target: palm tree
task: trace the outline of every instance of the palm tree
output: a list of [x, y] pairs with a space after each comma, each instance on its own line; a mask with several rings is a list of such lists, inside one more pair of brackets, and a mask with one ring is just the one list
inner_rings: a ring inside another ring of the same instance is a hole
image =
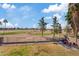
[[44, 21], [44, 17], [42, 17], [38, 24], [39, 24], [40, 28], [40, 30], [42, 31], [42, 35], [43, 37], [43, 33], [46, 28], [47, 23]]
[[76, 39], [76, 44], [77, 42], [77, 35], [79, 28], [79, 3], [70, 3], [68, 7], [68, 11], [66, 17], [66, 21], [67, 19], [68, 24], [70, 24], [72, 28]]
[[6, 25], [8, 22], [5, 18], [3, 22], [5, 23], [5, 28], [6, 30]]
[[[6, 25], [8, 22], [5, 18], [3, 21], [5, 25], [5, 31], [6, 29]], [[8, 39], [6, 39], [7, 41], [8, 43]], [[6, 34], [6, 30], [5, 33], [3, 34]], [[6, 38], [6, 37], [5, 36], [5, 38]]]

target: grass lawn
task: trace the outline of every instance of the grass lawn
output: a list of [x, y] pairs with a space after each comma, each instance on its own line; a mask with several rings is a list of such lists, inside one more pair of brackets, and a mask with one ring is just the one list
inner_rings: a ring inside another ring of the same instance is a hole
[[[0, 31], [0, 35], [7, 35], [20, 34], [24, 34], [22, 33], [30, 34], [36, 36], [42, 36], [41, 32], [37, 31], [29, 30], [7, 30], [5, 31]], [[44, 32], [44, 36], [51, 35], [53, 34], [50, 32], [46, 32], [48, 31]]]
[[7, 35], [18, 34], [28, 33], [30, 31], [22, 30], [9, 30], [11, 31], [8, 30], [0, 32], [0, 35]]
[[[35, 33], [31, 35], [38, 36], [42, 36], [42, 34], [40, 33]], [[48, 33], [44, 33], [43, 36], [52, 35], [50, 32]]]
[[[38, 31], [34, 32], [34, 31], [30, 33], [31, 35], [38, 36], [42, 36], [42, 35], [41, 31]], [[50, 32], [52, 31], [44, 31], [43, 36], [54, 35]]]
[[0, 50], [1, 54], [0, 55], [3, 55], [6, 56], [4, 55], [8, 56], [6, 55], [11, 56], [66, 56], [79, 55], [79, 51], [77, 50], [75, 50], [67, 49], [62, 46], [50, 43], [46, 43], [48, 44], [36, 44], [24, 45], [10, 46], [0, 46]]

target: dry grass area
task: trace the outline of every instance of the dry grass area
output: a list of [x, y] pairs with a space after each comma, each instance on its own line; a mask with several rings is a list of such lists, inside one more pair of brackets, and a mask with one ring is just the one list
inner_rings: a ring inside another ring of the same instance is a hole
[[0, 52], [1, 54], [0, 55], [4, 55], [13, 56], [73, 56], [71, 55], [75, 56], [79, 56], [79, 50], [73, 50], [65, 48], [63, 46], [56, 44], [48, 43], [44, 43], [46, 44], [35, 44], [23, 45], [19, 45], [15, 46], [17, 45], [10, 46], [12, 45], [8, 46], [0, 46]]

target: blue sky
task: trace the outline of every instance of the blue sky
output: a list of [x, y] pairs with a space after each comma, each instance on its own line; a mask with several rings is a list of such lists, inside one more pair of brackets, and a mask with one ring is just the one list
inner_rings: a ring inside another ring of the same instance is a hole
[[[61, 23], [62, 27], [65, 27], [66, 23], [65, 19], [66, 11], [67, 13], [68, 4], [54, 3], [4, 3], [6, 4], [2, 3], [0, 5], [0, 20], [2, 23], [5, 18], [8, 20], [7, 27], [19, 27], [26, 28], [24, 27], [30, 28], [34, 28], [38, 27], [38, 23], [41, 18], [41, 17], [45, 17], [45, 21], [48, 23], [47, 28], [51, 28], [52, 21], [54, 21], [52, 19], [55, 15], [58, 19], [58, 22]], [[2, 26], [4, 27], [4, 22]]]

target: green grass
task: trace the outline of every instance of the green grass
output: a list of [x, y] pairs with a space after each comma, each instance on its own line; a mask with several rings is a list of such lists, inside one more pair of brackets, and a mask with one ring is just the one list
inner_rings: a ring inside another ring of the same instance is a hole
[[[42, 36], [41, 32], [38, 31], [36, 32], [29, 30], [30, 31], [26, 30], [15, 30], [7, 31], [8, 30], [0, 32], [0, 35], [7, 35], [20, 34], [24, 34], [22, 33], [30, 34], [36, 36]], [[50, 32], [44, 32], [44, 36], [51, 35], [53, 34]]]
[[[36, 36], [42, 36], [42, 34], [40, 33], [37, 33], [32, 35]], [[44, 33], [43, 36], [52, 35], [51, 33]]]
[[27, 55], [28, 56], [30, 52], [28, 51], [32, 48], [27, 46], [25, 47], [23, 47], [19, 49], [15, 49], [11, 51], [13, 52], [11, 52], [6, 55], [16, 56], [20, 56]]
[[18, 30], [20, 31], [16, 30], [14, 31], [8, 31], [0, 32], [0, 35], [7, 35], [18, 34], [26, 33], [26, 31], [22, 31]]
[[[42, 36], [41, 30], [40, 32], [37, 32], [33, 33], [33, 32], [29, 34], [31, 34], [35, 36]], [[46, 31], [43, 33], [43, 37], [44, 36], [52, 35], [53, 34], [49, 31], [50, 32]]]
[[79, 50], [75, 50], [67, 49], [62, 46], [54, 44], [49, 43], [47, 44], [35, 44], [25, 45], [19, 46], [21, 45], [17, 46], [19, 45], [15, 46], [1, 46], [0, 49], [1, 50], [3, 54], [1, 55], [8, 56], [72, 56], [76, 55], [74, 56], [79, 56]]

